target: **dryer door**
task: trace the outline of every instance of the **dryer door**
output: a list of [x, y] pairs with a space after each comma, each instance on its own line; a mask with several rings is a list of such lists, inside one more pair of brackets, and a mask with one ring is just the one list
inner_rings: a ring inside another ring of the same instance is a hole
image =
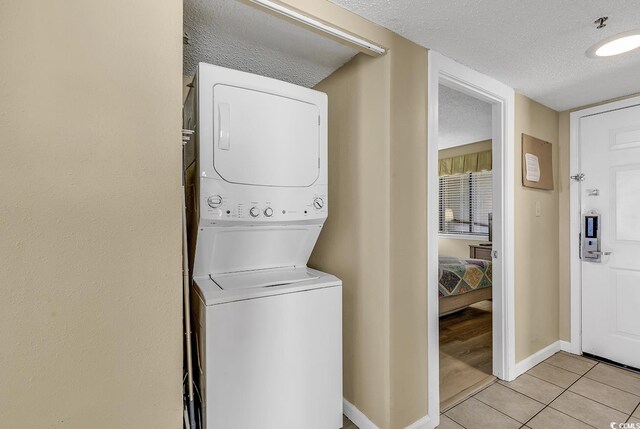
[[214, 168], [223, 179], [230, 183], [265, 186], [294, 187], [304, 187], [312, 185], [319, 177], [319, 151], [320, 135], [318, 107], [309, 103], [265, 92], [221, 84], [216, 84], [213, 89], [214, 111]]

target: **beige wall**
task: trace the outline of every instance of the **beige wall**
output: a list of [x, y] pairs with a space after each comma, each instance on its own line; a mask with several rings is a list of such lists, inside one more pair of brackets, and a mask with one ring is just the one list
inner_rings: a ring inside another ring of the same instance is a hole
[[[558, 313], [559, 281], [559, 205], [558, 176], [559, 142], [558, 137], [559, 113], [519, 94], [516, 94], [515, 107], [515, 297], [516, 363], [559, 339], [559, 317]], [[552, 192], [523, 187], [521, 178], [522, 160], [522, 151], [521, 140], [522, 132], [552, 143], [553, 147], [553, 171], [555, 188]], [[541, 217], [536, 217], [535, 212], [536, 202], [540, 205]]]
[[327, 92], [329, 99], [329, 216], [308, 265], [336, 274], [343, 282], [344, 396], [380, 427], [387, 427], [390, 418], [389, 349], [389, 301], [388, 282], [390, 270], [389, 252], [390, 216], [388, 211], [390, 182], [389, 159], [389, 67], [390, 56], [373, 59], [360, 54], [316, 87], [320, 91]]
[[0, 15], [0, 51], [3, 57], [0, 67], [0, 115], [2, 200], [0, 204], [0, 391], [0, 426], [15, 429], [60, 428], [177, 428], [181, 426], [182, 335], [181, 330], [181, 280], [180, 141], [182, 44], [182, 1], [157, 2], [152, 0], [99, 2], [23, 0], [3, 3]]
[[329, 94], [329, 217], [309, 263], [314, 267], [336, 274], [343, 280], [344, 396], [380, 428], [404, 428], [427, 414], [426, 245], [426, 158], [427, 50], [330, 3], [304, 0], [286, 2], [309, 14], [356, 33], [390, 49], [387, 55], [376, 58], [360, 54], [316, 87]]
[[470, 258], [470, 245], [477, 245], [481, 243], [486, 243], [486, 241], [469, 240], [454, 238], [449, 238], [439, 237], [438, 242], [438, 252], [439, 256], [450, 256], [462, 258]]
[[428, 365], [427, 352], [427, 148], [427, 50], [398, 36], [394, 36], [391, 52], [391, 145], [390, 149], [391, 169], [391, 202], [389, 209], [391, 214], [390, 281], [390, 301], [391, 401], [391, 428], [405, 428], [427, 414], [428, 383], [427, 372]]
[[[469, 240], [454, 238], [439, 237], [438, 242], [438, 254], [444, 256], [453, 256], [463, 258], [468, 258], [470, 254], [469, 245], [476, 245], [487, 241], [485, 240]], [[440, 150], [438, 151], [439, 159], [443, 159], [478, 152], [492, 150], [492, 139], [478, 142]]]
[[559, 224], [560, 228], [559, 251], [560, 270], [559, 275], [560, 294], [559, 298], [560, 312], [560, 339], [570, 342], [571, 338], [570, 278], [570, 244], [571, 240], [570, 229], [570, 175], [576, 173], [569, 170], [569, 149], [570, 143], [569, 139], [570, 113], [579, 110], [633, 97], [640, 96], [640, 92], [627, 96], [613, 99], [565, 111], [560, 113], [559, 132], [560, 149], [559, 166]]
[[[426, 415], [427, 411], [426, 209], [426, 50], [397, 37], [387, 56], [376, 58], [359, 55], [316, 87], [329, 95], [329, 217], [309, 264], [337, 275], [344, 281], [344, 396], [381, 428], [403, 428]], [[423, 83], [409, 86], [404, 83], [409, 80]]]

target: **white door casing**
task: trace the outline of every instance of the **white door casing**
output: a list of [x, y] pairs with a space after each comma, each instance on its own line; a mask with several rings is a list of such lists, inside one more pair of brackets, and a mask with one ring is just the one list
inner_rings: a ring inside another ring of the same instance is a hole
[[579, 172], [584, 174], [584, 180], [579, 184], [580, 212], [584, 215], [587, 211], [596, 210], [600, 216], [600, 236], [602, 253], [611, 251], [611, 255], [603, 255], [600, 262], [593, 262], [583, 258], [581, 264], [582, 292], [582, 351], [635, 367], [640, 367], [640, 105], [579, 117]]
[[428, 187], [428, 239], [427, 260], [428, 268], [428, 362], [429, 396], [428, 411], [429, 419], [428, 428], [436, 427], [439, 423], [439, 328], [438, 305], [438, 112], [439, 83], [492, 104], [492, 126], [494, 182], [493, 248], [499, 258], [494, 257], [493, 312], [493, 373], [500, 378], [510, 381], [516, 377], [515, 348], [514, 295], [514, 183], [514, 116], [515, 94], [513, 89], [490, 77], [473, 70], [430, 49], [428, 60]]

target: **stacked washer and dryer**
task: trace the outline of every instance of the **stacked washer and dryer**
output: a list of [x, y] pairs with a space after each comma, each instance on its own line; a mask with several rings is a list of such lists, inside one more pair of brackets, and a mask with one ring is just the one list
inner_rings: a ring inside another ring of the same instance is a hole
[[202, 400], [204, 429], [336, 429], [342, 427], [342, 285], [338, 278], [306, 266], [327, 216], [328, 171], [327, 166], [327, 96], [323, 93], [265, 77], [200, 63], [184, 108], [184, 127], [195, 132], [185, 151], [188, 223], [193, 286], [191, 295], [196, 347], [196, 375]]

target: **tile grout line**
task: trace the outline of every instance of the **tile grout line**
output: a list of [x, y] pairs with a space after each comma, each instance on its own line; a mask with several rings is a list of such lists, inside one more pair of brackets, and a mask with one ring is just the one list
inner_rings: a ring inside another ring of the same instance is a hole
[[[592, 427], [594, 427], [589, 424], [583, 421], [578, 418], [560, 410], [550, 406], [548, 407], [558, 412], [568, 416], [588, 426]], [[622, 413], [624, 415], [625, 413], [607, 406], [603, 404], [597, 403], [604, 406], [614, 411]], [[584, 398], [589, 399], [591, 398], [587, 398], [583, 396]], [[574, 393], [575, 395], [575, 392], [571, 392], [569, 393]], [[583, 395], [579, 395], [577, 396], [581, 396]], [[598, 401], [593, 401], [596, 402]]]
[[[504, 384], [500, 383], [500, 385], [509, 389], [516, 393], [518, 393], [528, 398], [529, 399], [531, 399], [545, 406], [545, 407], [549, 404], [546, 404], [530, 396], [516, 390]], [[563, 388], [559, 386], [558, 386], [556, 387]]]
[[[561, 369], [575, 375], [579, 375], [579, 378], [566, 389], [570, 387], [582, 378], [586, 378], [594, 382], [602, 384], [609, 387], [617, 389], [625, 393], [630, 394], [634, 396], [640, 397], [640, 396], [628, 391], [622, 389], [618, 386], [614, 386], [605, 382], [590, 378], [585, 376], [599, 364], [604, 364], [612, 367], [617, 368], [604, 362], [597, 362], [594, 366], [581, 375], [577, 373], [568, 370], [548, 363], [548, 365], [554, 366], [556, 368]], [[552, 382], [541, 378], [533, 374], [526, 372], [526, 374], [551, 384], [560, 388], [565, 388]], [[546, 363], [545, 361], [540, 363]], [[571, 393], [579, 394], [575, 392]], [[591, 397], [587, 399], [592, 399]]]
[[[578, 418], [571, 415], [555, 408], [550, 405], [563, 394], [570, 390], [569, 389], [583, 378], [585, 378], [586, 374], [588, 373], [596, 367], [599, 363], [596, 363], [595, 365], [586, 372], [578, 379], [573, 383], [566, 388], [558, 397], [554, 398], [554, 400], [549, 403], [548, 408], [550, 408], [575, 420], [580, 422], [590, 427], [594, 428], [594, 427]], [[570, 393], [574, 393], [576, 392], [572, 392]]]
[[[496, 383], [495, 382], [473, 395], [467, 398], [463, 401], [457, 405], [447, 410], [447, 412], [457, 407], [472, 398], [505, 416], [510, 419], [525, 426], [525, 423], [522, 423], [511, 416], [499, 410], [479, 399], [474, 396], [485, 390]], [[466, 427], [452, 418], [452, 417], [445, 414], [443, 414], [461, 426], [466, 429]], [[519, 393], [521, 392], [516, 392]]]
[[[584, 376], [599, 364], [601, 364], [607, 367], [629, 373], [634, 374], [640, 375], [640, 371], [637, 371], [633, 369], [626, 368], [623, 366], [601, 360], [598, 360], [590, 358], [584, 358], [590, 361], [595, 363], [589, 370], [585, 372], [582, 376]], [[544, 361], [540, 363], [545, 363], [572, 373], [577, 375], [581, 375], [580, 374], [549, 362]], [[568, 357], [579, 361], [581, 360], [566, 353], [562, 353]], [[613, 386], [605, 382], [599, 381], [601, 383], [611, 387], [618, 388], [618, 386]], [[633, 394], [636, 396], [640, 396], [635, 394], [631, 392], [625, 391], [625, 392]], [[598, 380], [591, 379], [591, 380], [598, 381]]]
[[[551, 408], [551, 409], [567, 416], [585, 425], [590, 428], [596, 429], [595, 427], [572, 416], [562, 411], [556, 409], [550, 406], [551, 402], [555, 401], [556, 399], [568, 390], [568, 388], [579, 381], [578, 379], [568, 387], [564, 390], [547, 404], [539, 401], [523, 393], [504, 385], [505, 384], [500, 384], [500, 385], [509, 389], [516, 393], [518, 393], [544, 406], [543, 408], [535, 414], [529, 419], [524, 423], [522, 423], [522, 426], [525, 426], [539, 414], [547, 408]], [[508, 415], [501, 411], [496, 409], [490, 405], [477, 398], [473, 398], [484, 404], [505, 415], [511, 419], [519, 423], [516, 419]], [[541, 381], [546, 381], [545, 379]], [[558, 387], [562, 388], [563, 387], [557, 386]], [[446, 416], [450, 418], [452, 417]]]
[[[449, 416], [445, 414], [444, 415], [455, 423], [462, 427], [462, 428], [467, 429], [466, 427], [450, 416]], [[459, 403], [458, 405], [460, 405]], [[454, 406], [453, 408], [455, 408]]]
[[[624, 412], [613, 408], [599, 402], [591, 398], [589, 398], [580, 394], [569, 390], [571, 387], [583, 378], [586, 378], [593, 381], [598, 381], [585, 377], [594, 367], [603, 362], [599, 362], [595, 365], [582, 376], [568, 387], [563, 393], [564, 394], [568, 391], [576, 395], [592, 401], [604, 406], [610, 409], [624, 414]], [[551, 402], [548, 407], [556, 411], [582, 423], [590, 427], [595, 428], [587, 423], [574, 416], [568, 414], [551, 406]], [[552, 401], [553, 402], [558, 398], [561, 394]], [[633, 410], [630, 417], [625, 420], [628, 420], [633, 414]], [[604, 382], [600, 384], [605, 384]], [[612, 386], [606, 385], [612, 387]]]
[[[568, 390], [571, 393], [601, 405], [606, 407], [612, 410], [619, 412], [623, 414], [627, 414], [624, 411], [614, 408], [611, 406], [603, 403], [595, 399], [588, 397], [577, 392]], [[620, 392], [627, 393], [629, 393], [622, 390], [620, 390]], [[613, 386], [610, 386], [605, 384], [606, 386], [611, 387]], [[632, 409], [635, 410], [637, 406]], [[633, 414], [633, 410], [631, 413]], [[578, 380], [577, 379], [576, 384]]]
[[[590, 378], [585, 376], [597, 366], [604, 362], [596, 362], [591, 368], [581, 375], [576, 373], [544, 361], [542, 361], [555, 367], [580, 376], [577, 380], [572, 383], [567, 387], [547, 405], [541, 410], [529, 419], [524, 425], [526, 425], [545, 409], [550, 408], [558, 412], [574, 419], [590, 427], [594, 427], [579, 419], [551, 406], [552, 403], [561, 396], [568, 391], [576, 395], [592, 401], [615, 411], [625, 414], [624, 412], [609, 406], [591, 398], [589, 398], [576, 392], [568, 390], [583, 378], [611, 387], [615, 387]], [[527, 374], [533, 377], [558, 387], [561, 387], [526, 372], [525, 374]], [[632, 417], [636, 409], [640, 408], [640, 404], [638, 404], [627, 418], [627, 422]], [[622, 392], [633, 394], [620, 389]], [[531, 399], [536, 400], [529, 396], [525, 395]], [[521, 392], [517, 392], [522, 394]]]
[[591, 427], [592, 426], [578, 419], [552, 407], [551, 406], [552, 403], [566, 392], [576, 383], [586, 375], [590, 371], [594, 368], [598, 364], [596, 364], [584, 374], [566, 388], [558, 395], [553, 399], [541, 410], [529, 419], [525, 424], [526, 425], [545, 409], [550, 408], [561, 413], [566, 415]]
[[[527, 372], [525, 374], [531, 375], [530, 376], [546, 382], [555, 386], [562, 389], [564, 389], [566, 388], [562, 386], [554, 383], [550, 381], [543, 379], [535, 375], [534, 375]], [[572, 372], [571, 373], [571, 374], [578, 375], [580, 375]], [[580, 376], [576, 382], [581, 378], [584, 376]], [[555, 367], [561, 369], [563, 368]], [[571, 371], [566, 371], [569, 372]]]
[[626, 419], [627, 422], [629, 422], [633, 416], [636, 411], [639, 410], [640, 410], [640, 402], [631, 412], [631, 413]]
[[552, 407], [547, 407], [549, 408], [574, 420], [581, 423], [586, 426], [590, 428], [597, 429], [597, 428], [577, 418], [562, 411], [556, 409]]
[[[480, 393], [480, 392], [497, 383], [497, 381], [488, 386], [475, 394], [466, 399], [463, 402], [471, 398], [473, 398], [485, 405], [495, 410], [509, 418], [517, 422], [522, 424], [522, 426], [526, 426], [528, 422], [529, 422], [536, 416], [546, 408], [550, 408], [550, 404], [569, 389], [572, 385], [578, 382], [584, 375], [582, 375], [574, 382], [566, 388], [558, 395], [547, 404], [539, 401], [523, 393], [509, 387], [501, 383], [498, 384], [509, 389], [516, 393], [524, 396], [544, 406], [542, 409], [529, 419], [522, 423], [517, 420], [516, 419], [486, 403], [480, 399], [475, 396]], [[555, 386], [555, 384], [547, 382], [546, 380], [539, 379], [538, 377], [532, 376], [533, 377], [546, 382]], [[580, 421], [590, 427], [593, 427], [587, 423]], [[569, 415], [558, 410], [557, 411], [568, 416]], [[562, 389], [561, 385], [556, 387], [558, 387]], [[588, 373], [593, 367], [587, 371]], [[598, 364], [596, 363], [594, 367]], [[460, 424], [457, 421], [455, 422]], [[446, 416], [450, 418], [450, 416]], [[575, 419], [579, 421], [579, 419]], [[575, 418], [571, 416], [570, 417]], [[578, 375], [580, 374], [575, 374]], [[454, 408], [456, 407], [451, 407]]]
[[587, 377], [589, 380], [597, 382], [611, 388], [613, 388], [622, 392], [633, 396], [640, 397], [640, 395], [638, 395], [632, 392], [630, 392], [621, 388], [618, 386], [613, 386], [611, 385], [598, 380], [592, 379]]
[[[621, 386], [615, 386], [603, 381], [598, 380], [588, 377], [585, 377], [592, 381], [594, 381], [602, 384], [607, 386], [621, 391], [635, 396], [640, 397], [640, 395], [638, 395], [634, 393], [623, 389], [619, 387]], [[600, 362], [598, 363], [612, 368], [621, 369], [612, 365], [607, 364], [607, 363]], [[591, 371], [589, 371], [584, 375], [586, 376], [586, 374]]]
[[544, 361], [540, 363], [546, 363], [556, 368], [562, 369], [573, 374], [578, 375], [582, 377], [583, 376], [600, 363], [601, 362], [596, 362], [591, 368], [584, 373], [582, 374], [570, 370], [559, 366], [549, 362]]
[[499, 410], [491, 405], [486, 403], [480, 399], [473, 396], [473, 398], [485, 405], [495, 410], [504, 415], [510, 419], [516, 421], [516, 422], [522, 424], [520, 425], [524, 425], [527, 423], [523, 423], [519, 421], [513, 417], [500, 410]]

